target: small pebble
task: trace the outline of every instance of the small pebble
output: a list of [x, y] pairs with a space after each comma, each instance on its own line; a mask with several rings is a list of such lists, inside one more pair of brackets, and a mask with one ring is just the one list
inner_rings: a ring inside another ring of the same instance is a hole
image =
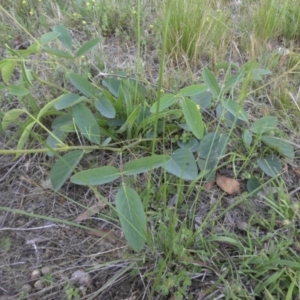
[[31, 275], [31, 279], [34, 280], [36, 280], [40, 278], [41, 274], [39, 270], [34, 270]]
[[37, 280], [34, 285], [35, 289], [40, 290], [42, 290], [44, 286], [43, 282], [41, 281], [43, 280]]
[[45, 275], [51, 273], [51, 267], [47, 266], [46, 266], [42, 268], [41, 271], [43, 275]]
[[77, 284], [86, 286], [90, 286], [91, 282], [91, 278], [89, 274], [81, 270], [77, 270], [72, 274], [71, 278], [71, 282], [72, 280], [73, 284]]
[[21, 289], [21, 291], [25, 293], [29, 293], [32, 289], [31, 285], [27, 284], [24, 284]]
[[237, 228], [242, 231], [247, 231], [248, 227], [248, 224], [245, 222], [237, 222], [236, 225]]

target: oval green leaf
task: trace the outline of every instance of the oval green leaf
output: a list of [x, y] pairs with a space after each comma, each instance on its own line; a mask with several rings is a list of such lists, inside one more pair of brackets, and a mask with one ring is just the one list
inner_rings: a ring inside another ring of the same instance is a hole
[[246, 111], [239, 105], [234, 101], [230, 99], [226, 99], [228, 100], [222, 100], [221, 102], [222, 106], [232, 114], [238, 119], [243, 121], [248, 122], [248, 117]]
[[190, 139], [186, 142], [181, 141], [181, 140], [177, 142], [177, 143], [180, 148], [187, 149], [192, 152], [192, 153], [197, 151], [199, 147], [199, 141], [195, 138], [194, 137]]
[[103, 95], [100, 96], [96, 98], [94, 104], [96, 108], [100, 113], [103, 116], [107, 118], [115, 118], [116, 114], [116, 111], [114, 107], [110, 101]]
[[57, 37], [61, 43], [62, 43], [65, 48], [71, 51], [72, 49], [72, 37], [69, 31], [65, 26], [60, 24], [61, 25], [55, 25], [53, 28], [53, 32], [59, 34]]
[[215, 179], [216, 174], [216, 170], [219, 160], [217, 157], [210, 157], [212, 158], [205, 159], [199, 158], [197, 161], [197, 163], [205, 179], [209, 182], [214, 181]]
[[72, 84], [81, 92], [88, 97], [94, 98], [95, 96], [95, 89], [93, 85], [87, 80], [87, 78], [82, 76], [78, 74], [73, 73], [69, 75], [69, 79]]
[[54, 106], [57, 110], [61, 110], [72, 106], [85, 100], [86, 98], [86, 97], [71, 93], [66, 93], [68, 94], [61, 95], [57, 100]]
[[164, 167], [166, 171], [176, 176], [185, 180], [194, 180], [198, 175], [198, 170], [196, 162], [194, 156], [189, 150], [181, 148], [174, 151], [172, 155], [170, 160], [166, 163], [165, 167]]
[[73, 124], [72, 114], [66, 114], [61, 116], [60, 116], [54, 119], [51, 125], [51, 128], [54, 129], [60, 129], [60, 127], [71, 124]]
[[281, 163], [279, 158], [273, 155], [267, 155], [267, 156], [260, 158], [257, 161], [258, 166], [259, 166], [264, 173], [271, 177], [275, 177], [279, 175], [281, 171], [282, 167], [281, 168]]
[[57, 32], [49, 32], [44, 34], [40, 37], [40, 41], [42, 45], [45, 45], [49, 43], [61, 34]]
[[185, 97], [182, 101], [182, 107], [185, 118], [188, 125], [190, 129], [195, 136], [195, 137], [199, 139], [199, 140], [202, 139], [204, 133], [205, 125], [202, 119], [202, 117], [199, 109], [195, 103], [195, 102]]
[[123, 172], [124, 175], [134, 175], [147, 172], [153, 169], [164, 166], [170, 159], [171, 158], [167, 155], [153, 155], [153, 156], [136, 159], [129, 162], [125, 165]]
[[56, 56], [62, 58], [69, 59], [73, 59], [73, 56], [69, 53], [59, 49], [52, 48], [45, 46], [44, 45], [43, 50], [48, 53]]
[[205, 67], [202, 72], [204, 82], [211, 92], [215, 98], [218, 98], [220, 94], [221, 90], [219, 86], [216, 78], [212, 72], [207, 68]]
[[75, 123], [76, 124], [78, 128], [80, 133], [86, 138], [93, 143], [98, 144], [100, 144], [100, 129], [96, 120], [91, 112], [86, 106], [81, 103], [74, 106], [73, 107], [72, 113]]
[[[57, 148], [63, 145], [63, 141], [66, 139], [67, 135], [68, 134], [57, 129], [54, 129], [48, 136], [46, 140], [46, 145], [51, 149]], [[46, 154], [50, 157], [54, 156], [54, 152], [50, 151]]]
[[228, 78], [228, 79], [225, 84], [224, 89], [226, 91], [230, 89], [235, 87], [238, 84], [243, 81], [245, 74], [245, 70], [243, 69], [239, 71], [238, 74], [232, 76]]
[[24, 96], [30, 93], [30, 92], [27, 88], [20, 86], [11, 84], [11, 85], [8, 86], [8, 90], [11, 95], [20, 96]]
[[208, 87], [204, 84], [200, 85], [193, 85], [182, 88], [178, 93], [178, 95], [185, 97], [188, 97], [197, 95], [204, 92], [208, 90]]
[[214, 158], [218, 159], [225, 154], [227, 147], [227, 137], [225, 134], [221, 134], [216, 132], [210, 132], [204, 136], [200, 143], [200, 146], [198, 152], [200, 157], [210, 159]]
[[129, 187], [123, 184], [116, 196], [116, 208], [125, 237], [128, 243], [134, 251], [140, 251], [144, 246], [146, 239], [146, 218], [141, 200], [139, 196], [136, 191]]
[[85, 151], [77, 150], [68, 153], [59, 158], [53, 166], [50, 172], [50, 177], [53, 189], [56, 191], [58, 191], [69, 177], [76, 167], [80, 161]]
[[252, 132], [256, 134], [262, 134], [272, 130], [275, 129], [278, 124], [278, 118], [274, 116], [267, 116], [262, 118], [261, 118], [254, 122], [250, 128], [248, 129]]
[[122, 81], [120, 79], [116, 78], [110, 78], [106, 77], [102, 82], [102, 83], [109, 91], [114, 97], [118, 97], [120, 88], [122, 83]]
[[[247, 183], [247, 189], [250, 194], [251, 192], [254, 197], [255, 197], [262, 188], [261, 186], [262, 186], [258, 179], [255, 177], [253, 177], [249, 179]], [[256, 192], [253, 191], [257, 190], [256, 191]]]
[[294, 159], [295, 155], [293, 146], [289, 143], [288, 142], [276, 137], [272, 136], [262, 136], [261, 139], [263, 143], [273, 149], [274, 149], [281, 154], [291, 159]]
[[82, 47], [78, 49], [76, 53], [76, 57], [79, 57], [85, 54], [93, 49], [101, 40], [100, 38], [97, 38], [93, 39], [85, 43]]
[[9, 125], [11, 125], [13, 123], [18, 122], [21, 114], [26, 113], [26, 110], [20, 109], [12, 109], [8, 111], [4, 114], [2, 121], [2, 127], [4, 131]]
[[27, 126], [22, 133], [21, 137], [19, 138], [17, 146], [17, 150], [21, 150], [25, 144], [27, 142], [30, 135], [32, 131], [32, 129], [35, 124], [35, 122], [33, 122], [28, 125]]
[[206, 91], [199, 94], [191, 96], [191, 97], [196, 104], [200, 106], [200, 111], [206, 110], [211, 104], [212, 96], [210, 92]]
[[15, 66], [16, 66], [16, 62], [14, 61], [10, 61], [8, 60], [1, 68], [1, 73], [2, 79], [4, 83], [8, 84], [12, 76]]
[[245, 145], [250, 146], [252, 142], [252, 134], [247, 128], [245, 131], [244, 129], [243, 136], [243, 141]]
[[111, 182], [119, 178], [120, 174], [118, 170], [114, 167], [110, 166], [106, 166], [104, 167], [96, 168], [84, 171], [79, 172], [72, 176], [71, 178], [71, 182], [72, 182], [79, 185], [99, 185]]
[[263, 80], [263, 77], [261, 76], [269, 75], [273, 73], [269, 70], [265, 69], [255, 68], [252, 72], [251, 77], [252, 79], [257, 80]]
[[[158, 111], [159, 112], [167, 108], [175, 103], [176, 99], [176, 95], [172, 94], [166, 94], [162, 96], [159, 102], [159, 106]], [[156, 113], [158, 104], [158, 101], [157, 101], [151, 106], [150, 111], [152, 113]]]

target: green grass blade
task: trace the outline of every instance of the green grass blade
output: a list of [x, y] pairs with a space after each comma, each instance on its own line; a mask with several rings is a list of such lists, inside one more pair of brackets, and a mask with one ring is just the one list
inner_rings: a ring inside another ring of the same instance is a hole
[[264, 281], [256, 286], [254, 290], [256, 294], [257, 293], [258, 294], [263, 291], [266, 287], [275, 282], [278, 280], [285, 270], [283, 269], [280, 271], [278, 271], [274, 273], [274, 274], [270, 276]]

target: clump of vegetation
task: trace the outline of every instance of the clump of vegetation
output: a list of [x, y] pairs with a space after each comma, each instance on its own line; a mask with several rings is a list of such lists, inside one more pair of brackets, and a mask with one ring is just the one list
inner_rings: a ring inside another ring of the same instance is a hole
[[[225, 59], [226, 50], [230, 42], [233, 28], [229, 16], [228, 12], [216, 8], [215, 3], [207, 3], [204, 1], [191, 0], [193, 1], [175, 1], [172, 5], [172, 10], [170, 14], [169, 26], [166, 38], [167, 39], [166, 50], [176, 59], [177, 63], [184, 61], [191, 63], [191, 65], [199, 65], [200, 61], [208, 57], [213, 60], [216, 57], [221, 60]], [[164, 21], [164, 16], [168, 14], [164, 10], [161, 17]]]

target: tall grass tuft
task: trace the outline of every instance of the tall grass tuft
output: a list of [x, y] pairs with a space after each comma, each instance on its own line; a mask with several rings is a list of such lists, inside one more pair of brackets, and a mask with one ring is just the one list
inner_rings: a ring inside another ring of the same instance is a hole
[[[169, 28], [167, 36], [167, 42], [166, 49], [168, 53], [178, 61], [182, 61], [182, 57], [188, 59], [191, 64], [197, 63], [199, 59], [208, 55], [210, 58], [212, 54], [222, 57], [228, 50], [228, 45], [230, 41], [230, 37], [231, 31], [229, 27], [231, 23], [229, 19], [229, 15], [226, 11], [216, 10], [212, 5], [205, 1], [193, 0], [175, 0], [172, 4], [172, 9], [170, 17]], [[161, 16], [162, 22], [166, 12], [164, 11]]]
[[300, 10], [299, 1], [264, 0], [257, 6], [254, 14], [252, 22], [250, 22], [251, 26], [252, 26], [256, 36], [262, 40], [275, 39], [287, 39], [287, 41], [299, 37], [300, 33]]

